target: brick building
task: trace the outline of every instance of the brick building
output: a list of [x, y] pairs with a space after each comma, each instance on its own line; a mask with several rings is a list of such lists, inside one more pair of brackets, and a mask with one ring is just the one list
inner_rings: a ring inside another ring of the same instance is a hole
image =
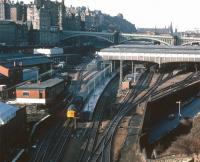
[[14, 64], [10, 63], [4, 63], [6, 64], [1, 64], [0, 67], [0, 74], [4, 75], [5, 77], [9, 78], [8, 81], [10, 82], [7, 82], [7, 85], [14, 85], [20, 83], [22, 80], [22, 67], [20, 66], [16, 66], [14, 62]]
[[63, 79], [55, 78], [51, 79], [50, 79], [43, 82], [33, 83], [23, 85], [16, 88], [16, 99], [17, 103], [24, 104], [41, 104], [46, 105], [52, 103], [56, 98], [58, 96], [64, 91], [65, 87], [65, 83]]

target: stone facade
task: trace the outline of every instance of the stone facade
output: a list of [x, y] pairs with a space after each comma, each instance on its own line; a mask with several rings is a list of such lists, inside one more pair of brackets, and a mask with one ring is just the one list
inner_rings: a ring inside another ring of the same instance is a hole
[[27, 17], [27, 6], [22, 2], [18, 3], [15, 4], [13, 2], [10, 6], [10, 19], [16, 22], [19, 21], [26, 21]]
[[59, 42], [60, 30], [64, 29], [63, 28], [64, 21], [65, 15], [65, 10], [64, 1], [60, 2], [62, 3], [57, 2], [53, 2], [49, 0], [45, 1], [41, 0], [35, 0], [34, 4], [30, 4], [27, 9], [27, 21], [31, 22], [34, 30], [38, 30], [39, 32], [39, 43], [45, 45], [50, 45], [55, 44]]
[[0, 0], [0, 20], [6, 20], [10, 19], [10, 2], [7, 0]]
[[31, 21], [33, 25], [33, 29], [40, 30], [50, 30], [52, 26], [54, 30], [57, 26], [58, 31], [63, 29], [63, 24], [65, 16], [62, 15], [65, 13], [65, 9], [64, 2], [62, 3], [57, 2], [53, 2], [49, 0], [46, 1], [38, 0], [33, 4], [28, 5], [27, 12], [27, 21]]
[[23, 24], [16, 24], [15, 22], [9, 21], [0, 21], [0, 43], [5, 43], [7, 45], [26, 45], [28, 41], [28, 30], [27, 25], [22, 23]]

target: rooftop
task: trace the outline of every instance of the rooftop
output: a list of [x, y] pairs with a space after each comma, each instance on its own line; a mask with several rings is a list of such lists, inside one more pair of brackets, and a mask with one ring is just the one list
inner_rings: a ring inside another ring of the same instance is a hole
[[0, 102], [0, 126], [5, 124], [9, 121], [16, 116], [16, 112], [20, 109], [14, 106], [9, 105], [2, 102]]
[[127, 53], [153, 53], [170, 54], [200, 54], [200, 47], [198, 46], [173, 46], [155, 45], [119, 45], [115, 46], [111, 46], [111, 47], [100, 50], [100, 52], [104, 52]]
[[27, 84], [17, 87], [17, 89], [44, 89], [55, 86], [56, 85], [64, 81], [63, 79], [55, 78], [51, 79], [50, 79], [43, 82], [37, 83], [33, 83]]
[[15, 25], [15, 22], [11, 20], [1, 20], [0, 22], [1, 26], [2, 24], [5, 25], [10, 24]]
[[0, 60], [1, 60], [0, 62], [3, 66], [8, 67], [13, 67], [15, 61], [16, 65], [21, 64], [24, 66], [32, 66], [40, 64], [44, 64], [51, 63], [51, 60], [48, 58], [44, 56], [40, 55], [25, 54], [17, 53], [13, 53], [9, 54], [0, 54]]

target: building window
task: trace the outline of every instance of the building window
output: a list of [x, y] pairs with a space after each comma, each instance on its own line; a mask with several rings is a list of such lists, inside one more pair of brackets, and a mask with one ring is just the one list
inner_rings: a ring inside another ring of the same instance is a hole
[[23, 96], [29, 96], [29, 92], [28, 91], [24, 91], [23, 94]]

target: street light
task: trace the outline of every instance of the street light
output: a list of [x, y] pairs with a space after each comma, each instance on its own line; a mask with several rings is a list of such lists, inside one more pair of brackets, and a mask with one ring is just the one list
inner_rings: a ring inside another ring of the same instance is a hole
[[176, 103], [178, 104], [178, 116], [181, 117], [182, 116], [180, 111], [181, 105], [181, 101], [177, 101]]

